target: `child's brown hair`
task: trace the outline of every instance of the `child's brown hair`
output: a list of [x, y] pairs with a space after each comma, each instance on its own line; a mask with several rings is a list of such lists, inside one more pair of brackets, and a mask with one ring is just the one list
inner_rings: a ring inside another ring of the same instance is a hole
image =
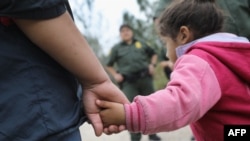
[[175, 39], [178, 33], [181, 26], [187, 26], [193, 33], [194, 39], [197, 39], [213, 33], [220, 32], [223, 26], [223, 15], [222, 11], [217, 8], [215, 4], [215, 0], [179, 0], [177, 3], [176, 0], [165, 10], [160, 18], [159, 25], [159, 30], [161, 35], [164, 36], [168, 36], [174, 39]]

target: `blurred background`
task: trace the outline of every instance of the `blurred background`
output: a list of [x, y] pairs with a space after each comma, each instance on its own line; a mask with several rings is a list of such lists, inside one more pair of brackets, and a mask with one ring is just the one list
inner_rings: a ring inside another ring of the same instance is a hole
[[[104, 66], [108, 57], [110, 49], [117, 43], [120, 41], [119, 32], [119, 28], [121, 24], [126, 23], [130, 25], [134, 28], [134, 33], [136, 38], [146, 40], [149, 45], [159, 52], [162, 47], [162, 45], [156, 33], [153, 22], [154, 9], [158, 0], [70, 0], [70, 2], [74, 16], [75, 22], [82, 33], [88, 41], [88, 42], [99, 59]], [[129, 141], [129, 133], [125, 131], [119, 134], [109, 136], [103, 135], [100, 137], [96, 137], [92, 128], [87, 122], [81, 128], [82, 139], [85, 141], [116, 141], [120, 140], [125, 141]], [[192, 137], [189, 127], [185, 127], [174, 132], [160, 133], [159, 135], [163, 141], [190, 141], [191, 135]], [[157, 66], [155, 75], [154, 76], [154, 84], [155, 90], [161, 89], [165, 87], [168, 81], [161, 67]], [[147, 136], [143, 136], [142, 141], [148, 141]]]
[[[137, 39], [142, 39], [145, 41], [158, 52], [160, 51], [161, 45], [160, 41], [157, 35], [153, 24], [153, 20], [154, 10], [158, 1], [159, 0], [70, 0], [70, 2], [76, 23], [78, 27], [82, 33], [86, 38], [88, 42], [102, 63], [105, 64], [111, 48], [120, 41], [119, 32], [119, 28], [121, 24], [126, 23], [130, 25], [134, 28], [134, 33]], [[154, 85], [156, 90], [164, 88], [168, 80], [166, 78], [161, 68], [158, 65], [154, 78]]]

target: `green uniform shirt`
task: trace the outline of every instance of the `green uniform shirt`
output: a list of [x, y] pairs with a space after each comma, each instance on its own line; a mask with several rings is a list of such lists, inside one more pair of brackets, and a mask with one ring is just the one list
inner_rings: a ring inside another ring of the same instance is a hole
[[111, 50], [109, 58], [107, 64], [107, 66], [112, 66], [116, 63], [119, 73], [126, 75], [132, 74], [144, 70], [142, 69], [147, 69], [152, 56], [155, 54], [155, 51], [150, 47], [146, 44], [142, 42], [137, 40], [133, 40], [133, 44], [129, 45], [124, 42], [122, 42], [114, 46]]
[[221, 9], [225, 11], [226, 17], [224, 27], [224, 31], [227, 32], [233, 33], [237, 35], [247, 37], [249, 40], [250, 38], [250, 0], [217, 0], [216, 2]]

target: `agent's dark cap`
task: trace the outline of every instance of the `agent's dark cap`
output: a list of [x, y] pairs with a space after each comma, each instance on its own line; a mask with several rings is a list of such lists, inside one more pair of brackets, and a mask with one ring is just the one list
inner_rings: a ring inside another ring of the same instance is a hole
[[119, 29], [120, 33], [123, 28], [128, 28], [133, 31], [133, 29], [130, 25], [126, 24], [122, 24]]

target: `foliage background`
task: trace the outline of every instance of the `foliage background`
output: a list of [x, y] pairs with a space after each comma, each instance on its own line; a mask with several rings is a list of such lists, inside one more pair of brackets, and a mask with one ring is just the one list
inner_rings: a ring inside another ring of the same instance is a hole
[[[122, 18], [123, 19], [122, 23], [126, 23], [133, 26], [134, 32], [134, 33], [136, 37], [145, 41], [159, 53], [160, 49], [162, 45], [158, 37], [154, 27], [153, 21], [154, 9], [154, 5], [159, 1], [154, 1], [153, 3], [149, 0], [136, 0], [137, 3], [141, 13], [145, 15], [146, 19], [140, 19], [136, 17], [133, 13], [130, 13], [126, 11], [123, 13]], [[93, 4], [95, 0], [70, 0], [70, 4], [75, 6], [74, 7], [73, 12], [75, 21], [77, 24], [79, 29], [80, 29], [95, 53], [104, 66], [108, 56], [109, 55], [105, 54], [104, 54], [102, 45], [100, 44], [99, 37], [94, 36], [88, 29], [92, 23], [91, 20], [93, 16], [92, 12], [93, 8]], [[162, 69], [159, 65], [157, 65], [156, 70], [154, 77], [154, 86], [156, 90], [164, 88], [168, 81], [165, 76]], [[104, 18], [99, 15], [97, 23], [93, 23], [96, 24], [102, 24]]]

